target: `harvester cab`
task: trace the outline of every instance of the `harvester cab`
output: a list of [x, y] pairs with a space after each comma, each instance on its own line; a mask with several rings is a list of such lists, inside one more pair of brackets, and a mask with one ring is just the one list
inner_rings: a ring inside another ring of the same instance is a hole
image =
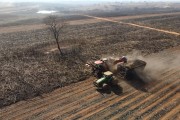
[[114, 83], [113, 81], [114, 81], [113, 73], [109, 71], [107, 71], [103, 73], [103, 77], [102, 77], [94, 82], [94, 85], [99, 89], [105, 89], [110, 88], [108, 87]]
[[101, 59], [103, 60], [98, 60], [93, 63], [87, 63], [87, 65], [92, 67], [92, 73], [95, 77], [100, 78], [103, 76], [103, 73], [109, 70], [107, 65], [105, 59]]

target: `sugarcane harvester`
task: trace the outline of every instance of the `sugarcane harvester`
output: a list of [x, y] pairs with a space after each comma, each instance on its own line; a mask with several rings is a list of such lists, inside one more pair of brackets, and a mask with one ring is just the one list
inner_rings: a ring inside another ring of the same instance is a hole
[[106, 57], [105, 59], [98, 60], [93, 63], [87, 63], [86, 65], [91, 67], [92, 75], [98, 78], [99, 78], [103, 77], [103, 73], [110, 70], [109, 69], [109, 68], [106, 62], [107, 61]]

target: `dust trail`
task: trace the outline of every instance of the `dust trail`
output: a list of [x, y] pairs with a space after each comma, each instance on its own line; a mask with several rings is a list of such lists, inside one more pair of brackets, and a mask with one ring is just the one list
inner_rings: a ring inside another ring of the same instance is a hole
[[[129, 62], [134, 60], [139, 59], [145, 61], [147, 63], [145, 69], [144, 68], [144, 73], [148, 76], [154, 79], [158, 80], [162, 73], [171, 69], [178, 68], [180, 68], [180, 54], [178, 53], [171, 54], [170, 52], [166, 51], [160, 52], [157, 56], [157, 54], [144, 57], [140, 51], [134, 50], [132, 52], [126, 55], [126, 58], [127, 56]], [[110, 71], [115, 72], [117, 71], [117, 65], [115, 65], [113, 64], [115, 60], [119, 59], [121, 57], [113, 56], [106, 56], [107, 60], [108, 58], [107, 63], [109, 67]]]
[[145, 57], [142, 56], [141, 52], [137, 51], [134, 51], [130, 54], [126, 56], [131, 60], [138, 59], [140, 59], [146, 62], [147, 64], [145, 68], [144, 72], [154, 78], [158, 79], [160, 76], [162, 72], [167, 71], [171, 69], [178, 68], [180, 68], [180, 54], [177, 53], [175, 54], [168, 53], [166, 50], [163, 54], [163, 51], [161, 54], [154, 56], [156, 55], [153, 55]]

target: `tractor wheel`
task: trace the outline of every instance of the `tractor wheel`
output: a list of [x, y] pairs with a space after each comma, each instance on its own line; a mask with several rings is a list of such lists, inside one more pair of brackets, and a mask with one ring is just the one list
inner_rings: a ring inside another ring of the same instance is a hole
[[107, 90], [109, 87], [109, 85], [105, 83], [104, 83], [102, 87], [102, 89]]

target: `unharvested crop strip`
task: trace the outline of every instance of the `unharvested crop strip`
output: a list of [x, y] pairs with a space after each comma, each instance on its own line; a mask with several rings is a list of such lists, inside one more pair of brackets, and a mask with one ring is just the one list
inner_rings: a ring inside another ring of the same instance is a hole
[[[40, 105], [37, 104], [35, 105], [30, 106], [30, 109], [27, 105], [27, 108], [23, 109], [21, 109], [22, 112], [17, 111], [16, 113], [15, 111], [16, 114], [12, 114], [8, 116], [4, 117], [7, 118], [5, 117], [9, 118], [9, 117], [13, 119], [20, 117], [24, 116], [22, 115], [24, 114], [28, 114], [28, 112], [33, 110], [40, 109], [41, 107], [41, 109], [45, 106], [47, 106], [52, 103], [57, 101], [62, 100], [66, 98], [73, 96], [72, 95], [81, 93], [83, 91], [89, 90], [87, 89], [94, 87], [92, 86], [88, 86], [82, 89], [80, 89], [74, 92], [71, 92], [71, 94], [66, 94], [62, 96], [60, 96], [57, 98], [56, 99], [50, 98], [51, 99], [47, 101], [47, 99], [45, 103], [45, 101], [41, 101], [43, 102], [39, 103]], [[16, 115], [17, 113], [19, 115]]]

